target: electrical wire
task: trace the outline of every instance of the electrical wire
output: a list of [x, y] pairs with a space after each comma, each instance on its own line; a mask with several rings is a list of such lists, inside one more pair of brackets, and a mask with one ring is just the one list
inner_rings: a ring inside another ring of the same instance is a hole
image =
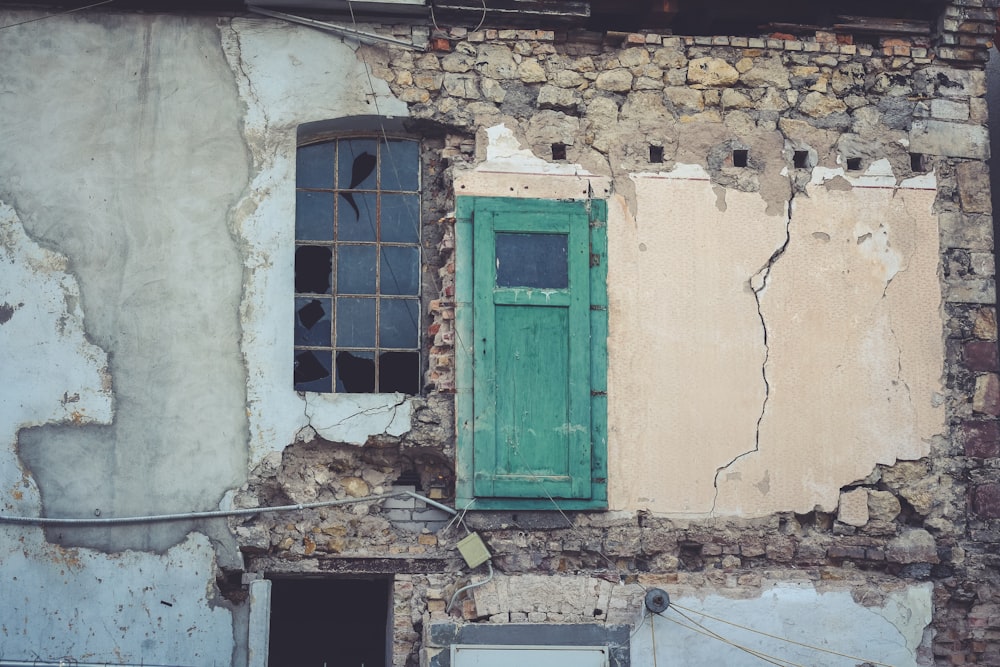
[[38, 17], [11, 24], [0, 26], [0, 30], [12, 28], [68, 14], [108, 4], [115, 0], [101, 0], [103, 1], [91, 4]]
[[491, 560], [487, 560], [486, 563], [488, 567], [489, 573], [488, 577], [481, 581], [472, 583], [459, 589], [454, 592], [444, 612], [449, 613], [458, 595], [465, 591], [480, 587], [490, 582], [494, 576], [494, 571]]
[[[686, 609], [672, 602], [670, 607], [677, 607], [674, 612], [680, 614], [696, 627], [687, 626], [669, 617], [663, 617], [688, 629], [716, 639], [780, 667], [791, 666], [802, 667], [794, 663], [777, 658], [735, 643], [712, 631], [686, 616], [680, 609]], [[711, 619], [788, 643], [830, 654], [861, 661], [865, 659], [810, 645], [758, 631], [699, 612], [693, 612]], [[540, 488], [574, 533], [586, 537], [545, 487], [544, 480], [532, 473], [531, 478], [538, 483]], [[362, 57], [382, 135], [385, 146], [388, 147], [389, 141], [385, 128], [369, 66], [362, 51]], [[494, 573], [491, 561], [487, 561], [490, 574], [485, 580], [463, 587], [455, 592], [446, 608], [449, 612], [458, 595], [464, 591], [484, 585], [493, 579]], [[465, 524], [464, 516], [474, 502], [474, 498], [461, 513], [447, 507], [455, 516], [445, 528], [448, 528], [457, 520], [471, 534], [469, 527]], [[608, 563], [613, 570], [617, 571], [621, 582], [625, 581], [625, 571], [600, 549], [595, 552]], [[487, 11], [485, 0], [482, 0], [483, 16], [474, 31], [478, 31], [486, 21]], [[358, 29], [352, 1], [347, 1], [354, 30]], [[653, 633], [653, 649], [654, 667], [656, 663], [655, 620], [651, 622], [651, 633]], [[432, 22], [435, 28], [440, 30], [434, 12], [434, 1], [429, 3]], [[640, 623], [631, 636], [635, 636], [645, 622], [647, 614], [644, 607]], [[866, 660], [871, 664], [881, 667], [893, 667], [881, 662]], [[398, 171], [389, 151], [390, 163], [396, 174], [398, 181]], [[456, 332], [460, 345], [464, 345], [460, 335]], [[638, 582], [634, 582], [644, 590], [650, 590]], [[520, 457], [520, 453], [516, 447], [511, 449]]]
[[722, 642], [756, 657], [777, 667], [801, 667], [775, 657], [760, 653], [749, 648], [727, 640], [723, 637], [705, 629], [701, 629], [696, 626], [690, 626], [675, 619], [659, 614], [660, 617], [681, 627], [694, 632]]
[[702, 611], [693, 610], [678, 604], [671, 602], [671, 607], [694, 614], [750, 632], [783, 642], [793, 644], [805, 648], [873, 665], [877, 667], [893, 667], [893, 665], [862, 657], [854, 656], [808, 644], [786, 638], [761, 631], [711, 615]]

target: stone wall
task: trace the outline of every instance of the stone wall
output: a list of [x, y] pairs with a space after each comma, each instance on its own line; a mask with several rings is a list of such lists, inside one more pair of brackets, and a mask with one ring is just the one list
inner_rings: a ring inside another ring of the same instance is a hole
[[[494, 555], [497, 581], [460, 597], [449, 613], [445, 608], [456, 589], [485, 575], [465, 573], [453, 545], [466, 533], [457, 525], [419, 534], [397, 529], [379, 503], [306, 514], [292, 522], [252, 520], [236, 530], [253, 532], [250, 567], [263, 570], [364, 571], [373, 568], [397, 572], [395, 665], [416, 665], [421, 636], [437, 623], [637, 622], [643, 587], [722, 592], [736, 597], [755, 597], [780, 580], [851, 590], [862, 605], [879, 606], [893, 590], [932, 585], [934, 620], [913, 660], [923, 664], [994, 664], [1000, 651], [1000, 585], [996, 573], [1000, 525], [997, 434], [1000, 411], [992, 226], [984, 160], [988, 156], [984, 72], [948, 64], [979, 60], [977, 38], [957, 46], [962, 29], [951, 23], [964, 16], [978, 35], [982, 11], [963, 1], [950, 8], [938, 43], [885, 39], [866, 44], [824, 32], [812, 39], [704, 37], [632, 34], [615, 39], [574, 40], [550, 31], [450, 29], [433, 34], [428, 54], [363, 46], [358, 54], [407, 106], [415, 122], [445, 135], [440, 155], [444, 182], [486, 158], [485, 129], [504, 123], [535, 156], [610, 177], [629, 207], [636, 205], [632, 173], [669, 170], [679, 163], [701, 164], [716, 186], [759, 194], [771, 208], [804, 191], [815, 166], [863, 173], [879, 160], [888, 159], [896, 182], [934, 172], [945, 327], [947, 432], [927, 443], [930, 456], [878, 466], [866, 477], [844, 487], [835, 511], [779, 512], [760, 519], [677, 520], [640, 512], [617, 513], [507, 512], [464, 514], [464, 524], [482, 534]], [[453, 236], [445, 217], [439, 243], [440, 298], [429, 300], [430, 394], [423, 418], [437, 429], [432, 437], [374, 438], [362, 450], [318, 441], [307, 450], [290, 448], [242, 491], [243, 503], [271, 502], [280, 497], [263, 491], [268, 479], [278, 480], [287, 497], [338, 497], [382, 491], [414, 464], [425, 483], [452, 476], [453, 438], [449, 414], [453, 389]], [[560, 602], [552, 592], [579, 586], [593, 592]], [[748, 167], [734, 170], [732, 150], [748, 150]], [[510, 592], [529, 579], [535, 583], [519, 596]], [[282, 481], [290, 468], [304, 471], [299, 479]], [[345, 480], [365, 480], [364, 488], [353, 492]]]

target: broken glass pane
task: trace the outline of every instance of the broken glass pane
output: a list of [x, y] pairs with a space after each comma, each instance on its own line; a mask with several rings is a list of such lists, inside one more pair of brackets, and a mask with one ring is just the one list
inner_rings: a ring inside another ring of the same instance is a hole
[[337, 279], [337, 293], [342, 294], [376, 294], [376, 245], [339, 245], [338, 250]]
[[380, 299], [379, 333], [379, 347], [394, 348], [413, 348], [417, 346], [417, 335], [419, 311], [417, 299]]
[[342, 351], [337, 353], [336, 391], [351, 393], [369, 393], [375, 391], [375, 365], [373, 352], [350, 352]]
[[331, 326], [330, 328], [332, 306], [331, 299], [321, 299], [295, 298], [295, 304], [296, 312], [294, 334], [294, 344], [301, 346], [330, 346]]
[[376, 238], [376, 195], [372, 193], [340, 192], [342, 198], [338, 214], [338, 241], [353, 241], [374, 242]]
[[332, 387], [331, 369], [332, 365], [332, 352], [320, 350], [301, 350], [296, 352], [294, 363], [294, 386], [296, 391], [330, 392]]
[[412, 195], [383, 194], [381, 198], [381, 238], [382, 242], [399, 243], [419, 243], [419, 196]]
[[337, 298], [336, 327], [336, 342], [338, 347], [367, 347], [371, 348], [375, 346], [375, 298]]
[[417, 295], [419, 290], [419, 247], [400, 247], [383, 245], [381, 249], [380, 280], [381, 293], [391, 295]]
[[381, 185], [382, 190], [399, 190], [416, 191], [418, 187], [418, 170], [419, 166], [418, 145], [416, 141], [390, 141], [387, 145], [382, 142]]
[[330, 247], [324, 246], [297, 246], [295, 257], [295, 292], [300, 293], [306, 293], [329, 294], [331, 288], [330, 281], [332, 269], [332, 252]]
[[333, 210], [334, 197], [332, 193], [322, 192], [298, 191], [296, 195], [296, 239], [303, 240], [333, 240]]
[[361, 189], [374, 190], [376, 186], [377, 140], [373, 139], [355, 139], [339, 141], [338, 182], [338, 188], [342, 190], [355, 189]]
[[334, 143], [321, 143], [312, 145], [299, 147], [297, 154], [296, 179], [297, 187], [304, 188], [333, 188]]
[[420, 389], [419, 352], [384, 352], [379, 355], [379, 391], [384, 393], [399, 392], [407, 394], [418, 394]]
[[568, 236], [561, 234], [496, 233], [496, 283], [498, 287], [568, 288]]

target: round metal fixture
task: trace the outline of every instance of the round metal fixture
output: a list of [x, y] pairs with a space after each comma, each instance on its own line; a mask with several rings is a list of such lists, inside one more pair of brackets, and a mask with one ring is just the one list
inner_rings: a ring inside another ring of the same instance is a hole
[[659, 614], [666, 610], [670, 604], [669, 594], [661, 589], [655, 588], [646, 592], [645, 599], [645, 605], [651, 612]]

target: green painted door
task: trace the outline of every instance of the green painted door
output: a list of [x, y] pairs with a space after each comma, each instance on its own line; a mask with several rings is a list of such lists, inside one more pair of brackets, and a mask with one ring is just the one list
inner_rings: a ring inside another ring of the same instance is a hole
[[591, 494], [591, 454], [589, 216], [583, 203], [512, 200], [479, 200], [474, 215], [474, 334], [475, 338], [474, 421], [474, 493], [476, 497], [535, 498], [589, 498]]

